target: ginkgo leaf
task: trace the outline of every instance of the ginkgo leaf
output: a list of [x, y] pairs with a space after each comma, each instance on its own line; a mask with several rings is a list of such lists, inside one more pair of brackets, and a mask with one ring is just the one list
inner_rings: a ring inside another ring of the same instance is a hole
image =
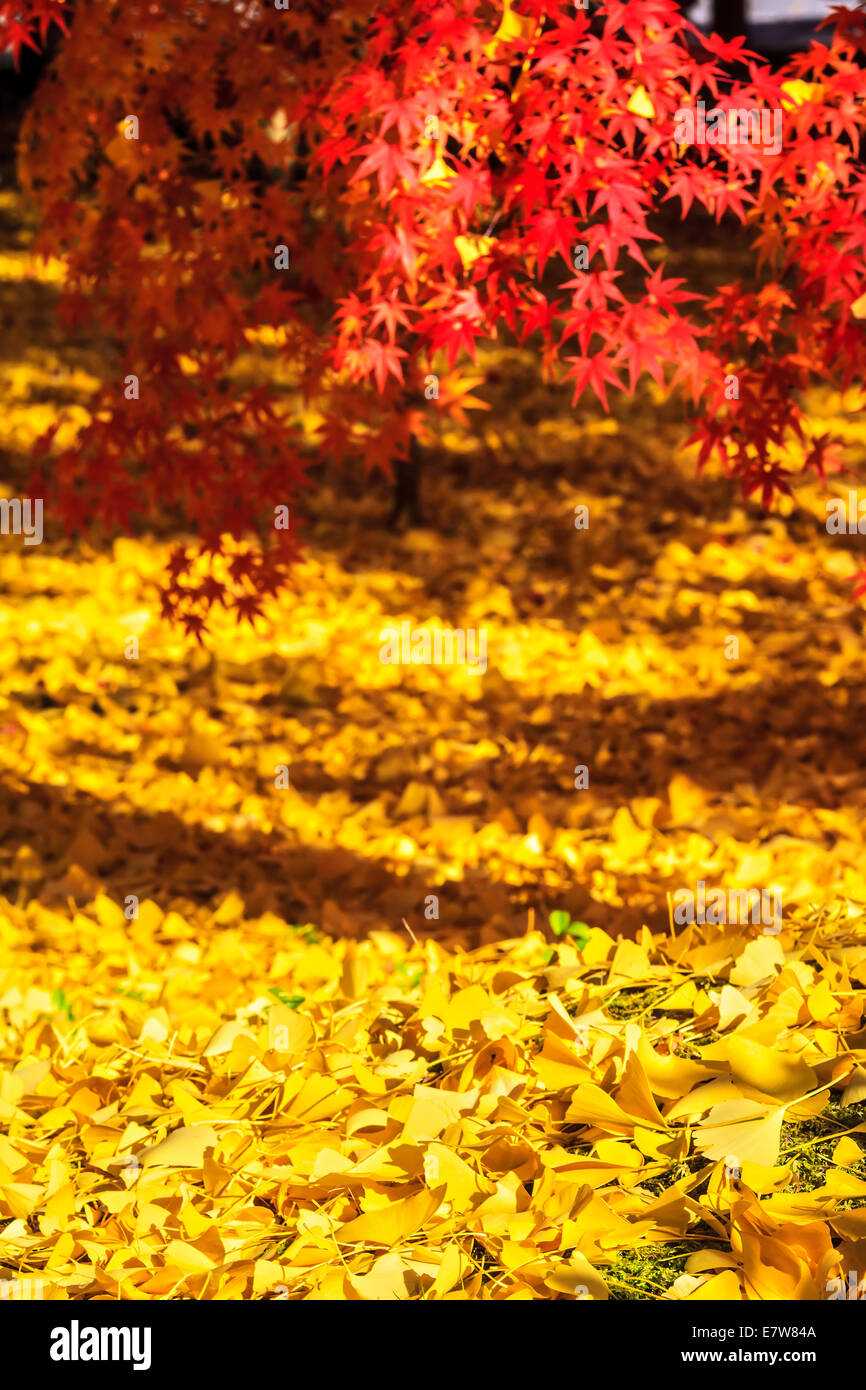
[[478, 235], [464, 235], [455, 237], [455, 243], [463, 268], [467, 271], [480, 258], [488, 254], [495, 244], [495, 239], [491, 237]]
[[188, 1126], [183, 1126], [174, 1130], [162, 1141], [144, 1150], [141, 1156], [141, 1161], [144, 1166], [163, 1166], [187, 1168], [200, 1168], [206, 1149], [216, 1146], [217, 1137], [213, 1128], [205, 1124]]
[[781, 1129], [785, 1114], [784, 1107], [766, 1105], [741, 1099], [723, 1102], [713, 1107], [706, 1119], [695, 1131], [694, 1143], [696, 1148], [712, 1160], [730, 1160], [735, 1167], [746, 1160], [765, 1168], [774, 1166], [778, 1160]]
[[432, 1190], [424, 1190], [406, 1198], [399, 1198], [382, 1208], [365, 1213], [342, 1225], [339, 1229], [338, 1238], [341, 1244], [365, 1243], [374, 1246], [394, 1246], [406, 1240], [422, 1226], [439, 1206], [445, 1194], [445, 1186], [439, 1186]]
[[745, 1038], [734, 1036], [728, 1044], [727, 1054], [734, 1080], [783, 1102], [789, 1102], [803, 1096], [817, 1085], [817, 1078], [814, 1070], [796, 1057]]
[[545, 1278], [546, 1286], [555, 1292], [565, 1293], [572, 1297], [605, 1301], [609, 1298], [609, 1291], [602, 1274], [593, 1268], [589, 1261], [579, 1251], [574, 1251], [568, 1261], [555, 1266]]
[[699, 1284], [683, 1295], [689, 1301], [710, 1301], [714, 1302], [725, 1301], [740, 1301], [742, 1297], [742, 1281], [738, 1273], [732, 1270], [723, 1270], [718, 1274]]
[[521, 43], [529, 40], [534, 34], [536, 23], [531, 17], [516, 13], [513, 7], [512, 0], [503, 0], [503, 11], [499, 26], [493, 38], [485, 47], [485, 53], [489, 56], [495, 56], [501, 45], [516, 41]]
[[655, 108], [644, 86], [640, 84], [632, 93], [627, 104], [627, 110], [632, 114], [651, 120], [655, 115]]
[[[814, 1301], [821, 1296], [816, 1279], [802, 1247], [798, 1248], [791, 1242], [767, 1231], [750, 1213], [742, 1218], [739, 1231], [743, 1254], [743, 1273], [747, 1290], [751, 1297], [765, 1300], [793, 1301], [797, 1300]], [[829, 1232], [825, 1232], [824, 1253], [830, 1253]]]
[[456, 172], [444, 162], [441, 152], [437, 150], [434, 160], [420, 177], [419, 182], [427, 187], [448, 187], [456, 177]]
[[239, 1023], [226, 1023], [216, 1030], [202, 1052], [203, 1057], [219, 1055], [230, 1051], [236, 1039], [241, 1036], [252, 1037], [251, 1031]]
[[807, 102], [816, 102], [821, 100], [823, 96], [823, 86], [819, 83], [812, 83], [797, 79], [788, 79], [781, 84], [782, 98], [782, 106], [786, 109], [792, 109]]
[[348, 1277], [351, 1286], [362, 1299], [377, 1301], [404, 1300], [409, 1297], [409, 1287], [407, 1281], [409, 1271], [401, 1258], [394, 1252], [382, 1256], [374, 1262], [367, 1275], [351, 1274]]

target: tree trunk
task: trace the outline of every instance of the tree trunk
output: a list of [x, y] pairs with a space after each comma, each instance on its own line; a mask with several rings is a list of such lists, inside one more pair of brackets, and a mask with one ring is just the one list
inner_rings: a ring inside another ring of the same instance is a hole
[[746, 32], [746, 0], [713, 0], [711, 28], [722, 38], [727, 41], [733, 38], [745, 36]]
[[419, 526], [423, 524], [420, 507], [420, 484], [421, 454], [417, 439], [413, 435], [410, 441], [410, 455], [408, 460], [397, 460], [395, 466], [394, 503], [388, 524], [393, 531], [404, 513], [410, 526]]

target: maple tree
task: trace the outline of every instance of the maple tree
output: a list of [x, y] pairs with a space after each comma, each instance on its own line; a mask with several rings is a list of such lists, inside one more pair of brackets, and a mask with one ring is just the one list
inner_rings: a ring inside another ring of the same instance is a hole
[[[673, 0], [576, 6], [563, 0], [408, 0], [371, 6], [348, 0], [335, 10], [318, 0], [282, 8], [201, 0], [180, 4], [78, 0], [67, 36], [23, 123], [21, 180], [42, 214], [37, 249], [67, 264], [61, 310], [67, 326], [97, 330], [117, 344], [121, 376], [103, 384], [75, 446], [56, 450], [51, 429], [38, 443], [32, 492], [47, 498], [70, 532], [96, 523], [129, 531], [157, 507], [172, 507], [197, 539], [174, 550], [163, 592], [164, 609], [199, 634], [214, 602], [252, 619], [283, 582], [298, 551], [297, 528], [273, 525], [304, 484], [313, 451], [389, 473], [436, 410], [464, 421], [482, 379], [472, 364], [479, 344], [506, 331], [537, 350], [547, 378], [570, 388], [575, 405], [588, 387], [607, 409], [609, 387], [633, 392], [643, 376], [689, 399], [700, 466], [716, 461], [767, 505], [803, 471], [823, 476], [842, 466], [837, 440], [811, 432], [799, 398], [815, 380], [847, 388], [863, 377], [866, 304], [866, 178], [859, 164], [866, 23], [863, 11], [835, 10], [832, 45], [814, 45], [775, 73], [738, 39], [702, 38]], [[671, 204], [684, 219], [698, 210], [745, 225], [755, 252], [755, 282], [726, 284], [705, 301], [666, 271], [657, 214]], [[676, 113], [704, 98], [725, 110], [782, 110], [785, 138], [776, 153], [749, 142], [678, 144]], [[70, 10], [58, 0], [1, 0], [0, 15], [14, 50], [39, 42]], [[251, 345], [276, 347], [293, 385], [248, 376], [238, 366]]]

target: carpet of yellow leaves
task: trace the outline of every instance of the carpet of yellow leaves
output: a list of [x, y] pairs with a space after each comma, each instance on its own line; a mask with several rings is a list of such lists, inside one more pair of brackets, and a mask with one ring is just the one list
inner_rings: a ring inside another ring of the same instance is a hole
[[[793, 922], [780, 936], [749, 939], [692, 927], [675, 936], [615, 941], [598, 928], [580, 952], [567, 941], [551, 952], [540, 932], [463, 952], [377, 930], [362, 942], [321, 938], [268, 913], [251, 920], [232, 893], [215, 913], [164, 911], [149, 899], [132, 925], [112, 899], [99, 894], [83, 913], [3, 905], [3, 1052], [0, 1155], [0, 1250], [8, 1276], [39, 1282], [45, 1297], [407, 1299], [666, 1298], [811, 1300], [825, 1297], [829, 1280], [864, 1267], [863, 1151], [866, 1041], [858, 1035], [866, 957], [863, 934], [844, 921]], [[796, 1175], [799, 1128], [825, 1113], [836, 1096], [822, 1181], [807, 1192]], [[638, 1278], [627, 1257], [649, 1249], [662, 1252], [654, 1283]]]
[[[847, 600], [861, 538], [827, 536], [819, 488], [766, 519], [720, 478], [699, 482], [671, 462], [680, 424], [651, 394], [606, 421], [588, 410], [577, 419], [539, 384], [531, 355], [503, 349], [489, 356], [495, 407], [479, 435], [447, 434], [424, 501], [437, 529], [372, 539], [385, 495], [328, 477], [310, 501], [307, 558], [255, 634], [216, 620], [204, 652], [158, 619], [166, 536], [70, 546], [50, 530], [39, 548], [5, 537], [0, 561], [0, 1160], [0, 1275], [40, 1287], [46, 1297], [404, 1299], [824, 1299], [830, 1279], [866, 1272], [866, 974], [862, 611]], [[97, 350], [62, 343], [51, 320], [58, 268], [34, 265], [14, 195], [0, 197], [0, 443], [13, 496], [28, 441], [53, 418], [80, 425], [101, 362]], [[696, 883], [782, 890], [784, 929], [672, 927], [670, 893]], [[379, 633], [403, 621], [487, 629], [488, 671], [382, 665]], [[814, 418], [846, 429], [850, 401], [815, 399]], [[588, 923], [577, 939], [549, 931], [553, 909]], [[573, 530], [575, 505], [589, 506], [590, 530]], [[590, 767], [590, 788], [574, 789], [576, 764]], [[123, 658], [129, 635], [139, 638], [139, 660]]]

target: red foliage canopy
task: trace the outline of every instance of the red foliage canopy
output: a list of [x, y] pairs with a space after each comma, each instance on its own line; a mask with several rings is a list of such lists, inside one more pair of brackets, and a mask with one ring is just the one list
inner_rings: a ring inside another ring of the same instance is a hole
[[[643, 374], [690, 397], [701, 466], [714, 457], [768, 504], [803, 469], [822, 475], [840, 465], [834, 441], [810, 434], [799, 397], [815, 379], [845, 387], [862, 379], [866, 348], [866, 178], [857, 160], [864, 112], [865, 15], [837, 10], [831, 47], [815, 44], [776, 74], [738, 41], [702, 40], [671, 0], [605, 0], [590, 12], [566, 0], [341, 0], [292, 0], [291, 8], [216, 0], [77, 0], [70, 32], [24, 123], [22, 174], [43, 215], [38, 250], [66, 258], [65, 319], [115, 339], [123, 366], [119, 380], [106, 384], [75, 447], [57, 453], [44, 438], [37, 487], [73, 530], [96, 521], [129, 529], [156, 505], [176, 507], [200, 542], [175, 552], [165, 588], [165, 607], [199, 632], [214, 601], [250, 617], [281, 583], [296, 552], [296, 533], [274, 528], [274, 508], [291, 503], [310, 456], [304, 413], [287, 402], [286, 387], [245, 378], [240, 356], [265, 330], [279, 349], [297, 401], [315, 410], [319, 447], [339, 461], [361, 456], [368, 471], [405, 455], [422, 406], [460, 416], [480, 378], [471, 365], [479, 341], [496, 338], [502, 324], [537, 351], [550, 380], [571, 383], [575, 403], [588, 386], [607, 405], [607, 386], [633, 391]], [[665, 272], [652, 219], [669, 200], [685, 219], [697, 209], [747, 225], [757, 274], [702, 301]], [[16, 48], [65, 12], [56, 0], [0, 0]], [[683, 120], [706, 106], [705, 143], [689, 143]], [[782, 122], [779, 142], [758, 135], [761, 115]], [[738, 111], [749, 138], [718, 138]], [[127, 399], [131, 374], [140, 380], [139, 398]]]

